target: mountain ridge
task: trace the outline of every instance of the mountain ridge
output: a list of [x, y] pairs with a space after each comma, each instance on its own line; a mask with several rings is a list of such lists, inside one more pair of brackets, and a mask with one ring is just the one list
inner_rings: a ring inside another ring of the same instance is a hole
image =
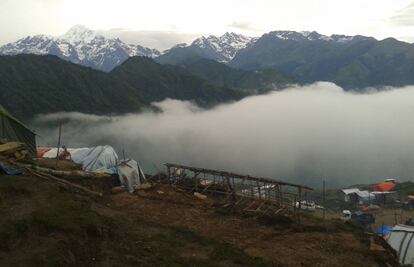
[[311, 83], [317, 81], [331, 81], [349, 90], [360, 90], [366, 87], [401, 86], [414, 84], [414, 46], [408, 43], [401, 42], [393, 38], [389, 38], [379, 41], [374, 38], [359, 36], [348, 38], [346, 42], [340, 42], [333, 40], [326, 40], [322, 38], [315, 40], [310, 40], [303, 36], [296, 39], [284, 39], [274, 34], [270, 33], [262, 36], [249, 48], [241, 50], [228, 65], [237, 68], [255, 70], [265, 68], [273, 68], [284, 74], [295, 78], [304, 83]]
[[[230, 70], [221, 65], [213, 64], [209, 59], [225, 64], [234, 69], [241, 69], [245, 71], [254, 71], [273, 70], [300, 83], [310, 83], [318, 81], [328, 81], [333, 82], [349, 90], [359, 91], [366, 87], [402, 86], [414, 84], [414, 45], [391, 38], [380, 40], [370, 37], [359, 35], [352, 36], [335, 34], [329, 36], [321, 34], [315, 31], [272, 31], [264, 34], [260, 37], [250, 37], [228, 32], [220, 36], [203, 36], [194, 40], [191, 44], [178, 44], [162, 52], [137, 45], [128, 45], [117, 39], [108, 39], [82, 26], [76, 25], [64, 35], [57, 37], [50, 37], [43, 35], [23, 38], [14, 43], [6, 44], [0, 48], [0, 54], [51, 54], [72, 62], [108, 72], [121, 64], [131, 56], [139, 55], [154, 58], [159, 62], [164, 64], [187, 65], [187, 71], [192, 71], [188, 67], [188, 63], [176, 63], [186, 57], [195, 55], [204, 59], [205, 66], [197, 65], [198, 69], [192, 72], [217, 84], [217, 79], [227, 79], [207, 67], [215, 66], [229, 74]], [[218, 84], [227, 85], [227, 80]], [[229, 75], [233, 77], [241, 77], [236, 75]]]
[[66, 61], [51, 55], [17, 55], [13, 56], [0, 56], [0, 104], [24, 121], [30, 120], [36, 114], [66, 111], [74, 111], [92, 114], [108, 115], [135, 112], [150, 106], [152, 102], [157, 102], [169, 98], [194, 102], [203, 107], [209, 107], [221, 103], [238, 100], [247, 95], [242, 92], [227, 88], [214, 86], [204, 79], [195, 76], [178, 67], [161, 65], [146, 57], [132, 57], [110, 72], [103, 72]]
[[217, 86], [239, 89], [251, 93], [259, 93], [274, 90], [279, 90], [297, 82], [293, 79], [285, 76], [273, 69], [265, 69], [252, 71], [233, 68], [232, 67], [214, 60], [205, 58], [193, 53], [188, 53], [181, 49], [185, 53], [181, 54], [177, 54], [173, 57], [161, 56], [155, 59], [156, 62], [163, 64], [169, 64], [182, 67], [192, 74], [205, 79]]
[[109, 71], [126, 60], [130, 56], [144, 56], [153, 58], [161, 54], [158, 50], [152, 49], [137, 45], [126, 44], [119, 39], [115, 38], [106, 38], [96, 32], [80, 25], [75, 25], [65, 34], [58, 37], [54, 37], [45, 35], [38, 35], [26, 37], [0, 47], [0, 55], [34, 54], [39, 55], [44, 55], [48, 54], [57, 56], [67, 61], [100, 70]]

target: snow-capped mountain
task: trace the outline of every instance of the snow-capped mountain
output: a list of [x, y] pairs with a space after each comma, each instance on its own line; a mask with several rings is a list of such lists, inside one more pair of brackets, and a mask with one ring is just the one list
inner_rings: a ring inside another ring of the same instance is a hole
[[211, 35], [207, 37], [203, 36], [193, 41], [189, 47], [193, 50], [197, 50], [198, 53], [202, 52], [203, 55], [210, 59], [216, 60], [220, 62], [229, 62], [235, 56], [238, 51], [247, 47], [253, 44], [257, 39], [257, 38], [250, 37], [239, 34], [226, 32], [224, 35], [218, 37]]
[[79, 64], [105, 71], [109, 71], [126, 60], [129, 56], [144, 56], [153, 58], [160, 55], [159, 51], [138, 45], [126, 44], [119, 39], [112, 39], [106, 38], [94, 31], [82, 26], [78, 25], [73, 27], [64, 35], [57, 37], [42, 35], [30, 36], [0, 47], [0, 54], [6, 55], [25, 54], [48, 54], [55, 55], [63, 59]]
[[358, 35], [356, 36], [337, 35], [333, 35], [329, 36], [321, 34], [315, 31], [303, 31], [299, 32], [293, 31], [273, 31], [266, 34], [279, 39], [297, 41], [317, 41], [317, 40], [337, 42], [340, 43], [346, 43], [355, 40], [364, 40], [372, 39], [372, 37], [367, 37]]

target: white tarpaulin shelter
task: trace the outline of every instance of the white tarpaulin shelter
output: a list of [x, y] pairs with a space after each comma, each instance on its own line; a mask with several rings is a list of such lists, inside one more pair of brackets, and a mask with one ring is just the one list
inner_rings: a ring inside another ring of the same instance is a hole
[[119, 163], [118, 166], [118, 172], [119, 178], [121, 183], [128, 192], [132, 193], [135, 189], [136, 187], [140, 185], [142, 181], [146, 179], [144, 174], [142, 170], [136, 161], [129, 159], [131, 160], [126, 160]]
[[[61, 158], [70, 159], [77, 164], [82, 165], [82, 169], [86, 171], [99, 172], [104, 172], [113, 174], [117, 174], [122, 185], [128, 192], [132, 193], [146, 178], [137, 161], [131, 159], [119, 161], [118, 156], [114, 149], [110, 146], [107, 145], [103, 146], [99, 146], [91, 148], [70, 148], [64, 149], [62, 147], [59, 151], [59, 157]], [[56, 158], [58, 152], [56, 148], [52, 148], [40, 156], [44, 158]]]
[[393, 227], [390, 235], [388, 239], [389, 244], [397, 253], [399, 262], [404, 265], [410, 265], [414, 264], [414, 227], [400, 224]]
[[[77, 149], [68, 148], [66, 151], [70, 153], [70, 158], [77, 164], [82, 165], [82, 169], [86, 171], [101, 172], [111, 172], [111, 169], [116, 167], [118, 162], [118, 156], [114, 149], [110, 146], [106, 145], [104, 146], [99, 146], [91, 148], [75, 148]], [[53, 148], [48, 151], [44, 153], [42, 157], [47, 158], [56, 158], [57, 152], [57, 148]], [[64, 153], [64, 149], [60, 149], [60, 154]]]

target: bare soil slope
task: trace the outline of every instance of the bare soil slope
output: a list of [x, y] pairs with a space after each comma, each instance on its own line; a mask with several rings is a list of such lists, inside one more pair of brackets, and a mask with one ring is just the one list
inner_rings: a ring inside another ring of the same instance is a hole
[[210, 195], [206, 201], [197, 200], [192, 195], [164, 185], [160, 185], [134, 195], [123, 193], [94, 200], [90, 197], [55, 184], [32, 177], [12, 176], [0, 176], [0, 266], [386, 266], [385, 261], [392, 262], [385, 254], [377, 254], [369, 250], [369, 239], [358, 229], [334, 221], [328, 222], [326, 229], [321, 221], [310, 216], [302, 216], [302, 224], [298, 225], [285, 217], [270, 218], [236, 214], [217, 205]]

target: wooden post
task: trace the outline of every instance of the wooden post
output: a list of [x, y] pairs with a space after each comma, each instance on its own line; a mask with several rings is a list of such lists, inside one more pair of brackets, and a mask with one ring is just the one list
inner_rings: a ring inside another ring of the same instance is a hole
[[258, 193], [258, 197], [261, 201], [262, 196], [261, 198], [262, 193], [261, 195], [261, 190], [260, 183], [258, 182], [255, 184], [257, 185]]
[[301, 219], [300, 216], [302, 204], [301, 205], [302, 199], [302, 188], [300, 187], [298, 188], [299, 194], [299, 202], [298, 217], [298, 221], [299, 225], [301, 223]]
[[60, 121], [59, 126], [58, 142], [57, 148], [56, 163], [56, 167], [58, 166], [59, 154], [61, 143], [61, 136], [62, 124]]
[[197, 178], [199, 173], [198, 172], [194, 172], [194, 179], [195, 185], [194, 189], [195, 187], [195, 192], [198, 192], [198, 178]]
[[326, 218], [325, 209], [326, 211], [325, 202], [325, 179], [323, 179], [323, 218], [324, 222]]
[[168, 171], [168, 182], [171, 184], [172, 183], [171, 178], [171, 171], [169, 166], [167, 167]]
[[295, 194], [294, 199], [294, 206], [293, 204], [294, 210], [294, 217], [297, 218], [297, 207], [296, 206], [297, 198]]

